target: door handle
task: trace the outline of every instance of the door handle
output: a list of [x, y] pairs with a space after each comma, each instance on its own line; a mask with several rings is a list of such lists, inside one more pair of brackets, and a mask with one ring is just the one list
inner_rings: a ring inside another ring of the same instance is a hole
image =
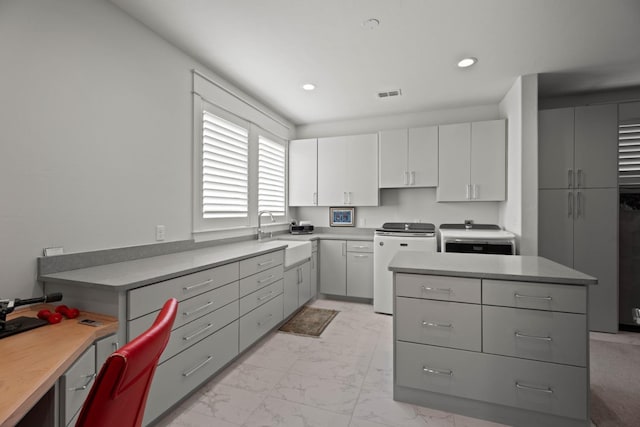
[[415, 185], [415, 171], [411, 171], [410, 174], [410, 185]]
[[313, 194], [313, 204], [316, 205], [318, 204], [318, 194], [319, 193], [315, 192]]
[[572, 169], [568, 169], [568, 188], [572, 188], [573, 186], [573, 171]]
[[408, 173], [409, 175], [408, 171], [404, 171], [403, 174], [403, 181], [404, 185], [408, 185], [409, 181], [408, 183]]
[[577, 172], [577, 188], [581, 188], [583, 185], [583, 181], [584, 175], [582, 169], [578, 169]]
[[572, 194], [570, 191], [568, 194], [568, 217], [570, 217], [570, 219], [573, 215], [573, 199]]
[[576, 195], [576, 199], [577, 206], [576, 213], [576, 217], [579, 218], [584, 215], [583, 214], [582, 197], [582, 196], [580, 191], [578, 191]]
[[470, 184], [466, 184], [468, 185], [465, 185], [466, 195], [466, 199], [470, 199]]
[[478, 195], [478, 186], [477, 184], [473, 184], [473, 188], [472, 197], [473, 199], [477, 199]]

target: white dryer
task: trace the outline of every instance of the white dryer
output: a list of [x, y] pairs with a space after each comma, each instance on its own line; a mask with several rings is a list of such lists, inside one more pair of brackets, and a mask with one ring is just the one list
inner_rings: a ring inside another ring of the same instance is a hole
[[437, 250], [437, 241], [434, 225], [429, 223], [384, 223], [381, 229], [376, 230], [374, 238], [374, 281], [373, 286], [374, 290], [373, 303], [375, 312], [393, 314], [393, 275], [388, 269], [388, 265], [395, 254], [399, 251], [421, 251], [435, 254]]

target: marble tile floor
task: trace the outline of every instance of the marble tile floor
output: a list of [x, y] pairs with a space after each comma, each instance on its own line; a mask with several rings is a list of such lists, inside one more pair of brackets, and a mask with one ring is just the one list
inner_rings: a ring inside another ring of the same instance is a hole
[[157, 424], [161, 427], [251, 427], [266, 426], [343, 427], [499, 427], [499, 424], [394, 401], [392, 397], [392, 317], [375, 313], [371, 305], [329, 300], [317, 300], [310, 305], [315, 307], [336, 309], [340, 312], [319, 338], [302, 337], [278, 332], [270, 333], [239, 359], [196, 392]]

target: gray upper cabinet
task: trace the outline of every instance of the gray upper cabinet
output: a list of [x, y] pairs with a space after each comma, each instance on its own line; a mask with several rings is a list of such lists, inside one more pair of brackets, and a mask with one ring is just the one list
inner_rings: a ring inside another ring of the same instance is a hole
[[289, 147], [289, 173], [288, 177], [289, 187], [289, 206], [317, 206], [317, 139], [290, 140]]
[[379, 132], [380, 143], [379, 148], [379, 170], [380, 188], [429, 187], [437, 187], [438, 179], [438, 126], [427, 127], [404, 129], [388, 130]]
[[617, 105], [600, 105], [539, 111], [539, 189], [577, 188], [608, 188], [617, 186], [617, 152], [610, 145], [617, 140]]
[[505, 200], [506, 192], [506, 121], [502, 119], [488, 121], [447, 125], [439, 126], [438, 156], [439, 160], [437, 197], [437, 201], [500, 201]]

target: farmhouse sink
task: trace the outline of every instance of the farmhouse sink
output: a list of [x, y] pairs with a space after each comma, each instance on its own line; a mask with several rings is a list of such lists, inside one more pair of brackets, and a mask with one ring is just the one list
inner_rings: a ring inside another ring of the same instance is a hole
[[288, 245], [286, 249], [285, 248], [284, 266], [285, 269], [293, 265], [311, 257], [312, 251], [312, 245], [310, 241], [281, 240]]

